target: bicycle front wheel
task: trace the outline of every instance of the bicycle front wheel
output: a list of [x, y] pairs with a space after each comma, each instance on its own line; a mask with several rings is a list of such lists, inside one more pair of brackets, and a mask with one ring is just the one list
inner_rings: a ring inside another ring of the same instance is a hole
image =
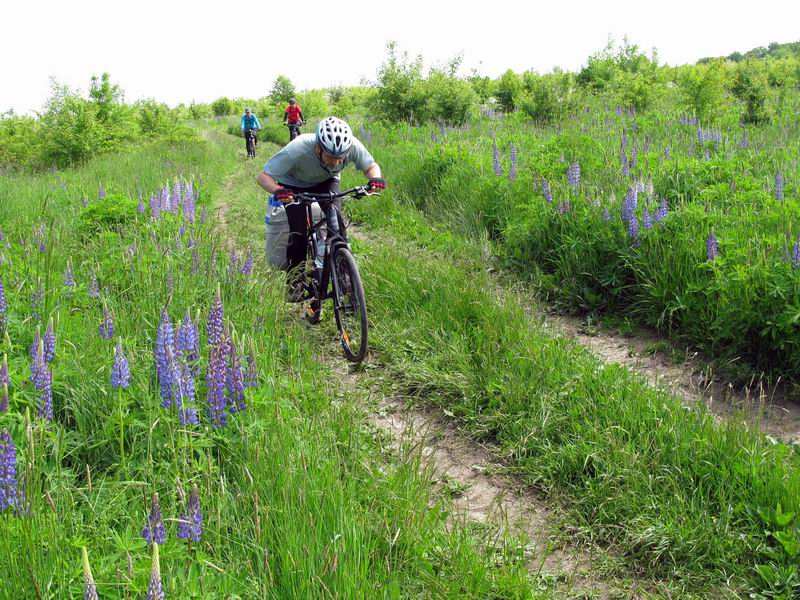
[[333, 297], [335, 318], [345, 356], [350, 362], [359, 363], [365, 358], [367, 350], [368, 330], [367, 311], [364, 291], [356, 263], [348, 248], [337, 248], [332, 257], [332, 275], [334, 292]]

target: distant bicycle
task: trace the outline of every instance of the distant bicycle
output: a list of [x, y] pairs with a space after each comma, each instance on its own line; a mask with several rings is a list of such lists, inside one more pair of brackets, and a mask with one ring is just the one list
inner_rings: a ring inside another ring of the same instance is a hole
[[258, 130], [252, 129], [245, 129], [243, 131], [246, 143], [247, 155], [250, 158], [255, 158], [256, 154], [257, 140], [256, 134]]
[[289, 128], [289, 140], [290, 142], [301, 134], [300, 128], [303, 122], [296, 122], [294, 123], [287, 123], [287, 127]]
[[[295, 193], [295, 203], [301, 204], [306, 208], [308, 221], [306, 268], [303, 287], [305, 294], [299, 300], [312, 300], [311, 305], [306, 310], [306, 319], [313, 324], [319, 321], [322, 303], [327, 298], [332, 298], [335, 319], [344, 353], [349, 362], [360, 363], [367, 353], [368, 326], [365, 296], [359, 272], [346, 238], [346, 224], [333, 200], [351, 196], [358, 198], [381, 194], [367, 191], [366, 186], [359, 186], [340, 193], [321, 194]], [[327, 229], [324, 249], [322, 274], [317, 282], [312, 275], [318, 253], [318, 242], [321, 242], [320, 229], [324, 225]], [[314, 222], [312, 206], [315, 201], [319, 203], [324, 215], [319, 221]]]

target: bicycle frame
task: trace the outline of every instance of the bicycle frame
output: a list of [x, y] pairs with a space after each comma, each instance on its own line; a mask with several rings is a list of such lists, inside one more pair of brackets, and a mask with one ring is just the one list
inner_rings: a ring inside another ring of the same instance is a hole
[[307, 240], [310, 240], [315, 253], [310, 260], [316, 260], [316, 251], [319, 239], [319, 234], [321, 227], [327, 224], [330, 216], [334, 217], [338, 220], [339, 232], [335, 231], [328, 227], [325, 243], [325, 251], [323, 257], [323, 269], [318, 292], [318, 298], [321, 304], [329, 295], [327, 293], [329, 281], [333, 283], [336, 292], [340, 289], [334, 268], [332, 270], [331, 259], [335, 250], [341, 247], [349, 249], [349, 245], [343, 235], [346, 231], [344, 221], [341, 217], [341, 211], [331, 202], [321, 219], [315, 223], [310, 203], [306, 203], [307, 232]]

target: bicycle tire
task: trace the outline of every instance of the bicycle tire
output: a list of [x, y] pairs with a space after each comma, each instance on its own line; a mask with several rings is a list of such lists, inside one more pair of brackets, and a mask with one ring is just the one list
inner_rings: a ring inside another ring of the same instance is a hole
[[[333, 297], [335, 318], [345, 356], [350, 362], [357, 363], [362, 362], [366, 355], [368, 344], [368, 329], [367, 308], [363, 287], [356, 263], [349, 249], [341, 247], [334, 251], [331, 261], [331, 270], [334, 278], [333, 285]], [[357, 338], [352, 337], [355, 332], [359, 334]]]

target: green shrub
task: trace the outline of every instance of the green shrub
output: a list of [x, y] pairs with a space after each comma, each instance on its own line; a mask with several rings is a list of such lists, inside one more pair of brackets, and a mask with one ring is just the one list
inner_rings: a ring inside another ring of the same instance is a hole
[[732, 91], [737, 98], [744, 102], [745, 108], [742, 117], [743, 122], [751, 124], [759, 124], [769, 122], [770, 116], [766, 105], [768, 94], [768, 82], [766, 70], [763, 63], [752, 60], [747, 60], [738, 64], [734, 76]]
[[112, 229], [119, 229], [124, 225], [136, 219], [138, 202], [118, 193], [109, 193], [104, 199], [93, 202], [80, 213], [79, 222], [79, 230], [84, 237], [93, 236], [103, 230]]
[[233, 102], [227, 97], [223, 96], [215, 100], [211, 105], [211, 109], [214, 115], [218, 117], [226, 116], [234, 114], [234, 109]]

